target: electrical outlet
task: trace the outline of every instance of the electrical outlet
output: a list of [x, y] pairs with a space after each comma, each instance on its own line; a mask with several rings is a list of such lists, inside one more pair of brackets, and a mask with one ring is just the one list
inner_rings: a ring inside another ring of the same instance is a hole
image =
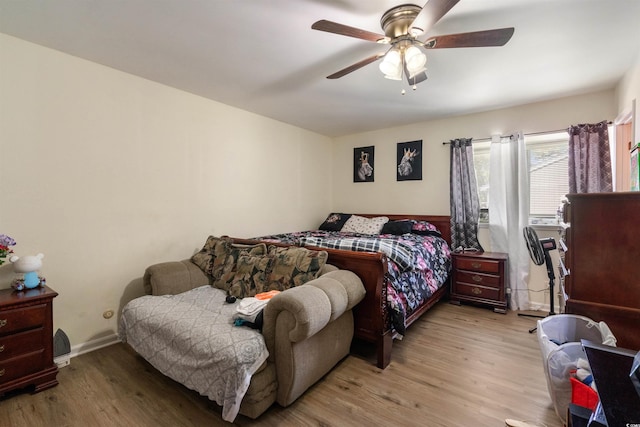
[[109, 319], [113, 317], [114, 313], [114, 311], [112, 310], [107, 310], [103, 312], [103, 316], [105, 319]]
[[62, 368], [69, 365], [70, 363], [70, 356], [69, 354], [65, 354], [54, 358], [54, 362], [57, 366], [58, 368]]

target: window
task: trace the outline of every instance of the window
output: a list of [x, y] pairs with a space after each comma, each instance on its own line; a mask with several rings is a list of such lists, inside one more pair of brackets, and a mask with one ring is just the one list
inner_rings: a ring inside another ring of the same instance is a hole
[[[557, 224], [556, 213], [562, 199], [568, 192], [568, 136], [566, 132], [525, 137], [525, 143], [527, 150], [530, 185], [530, 224]], [[480, 218], [480, 223], [488, 223], [489, 215], [489, 177], [490, 171], [489, 164], [490, 142], [479, 142], [473, 144], [474, 154], [474, 159], [481, 211]]]
[[[569, 137], [567, 131], [547, 134], [525, 136], [525, 144], [527, 151], [529, 169], [530, 189], [530, 224], [558, 224], [557, 212], [563, 197], [569, 192], [568, 177], [568, 143]], [[473, 143], [474, 159], [481, 211], [480, 216], [480, 223], [489, 223], [489, 177], [490, 169], [489, 165], [490, 141]], [[615, 177], [616, 159], [616, 135], [614, 125], [609, 125], [608, 132], [612, 162], [612, 167]]]
[[490, 142], [473, 142], [474, 166], [476, 172], [476, 176], [479, 196], [480, 208], [480, 223], [488, 223], [489, 221], [488, 213], [489, 201], [489, 160]]
[[525, 137], [525, 143], [527, 150], [530, 186], [530, 224], [557, 224], [557, 212], [563, 198], [569, 191], [568, 176], [568, 136], [566, 132], [551, 134]]

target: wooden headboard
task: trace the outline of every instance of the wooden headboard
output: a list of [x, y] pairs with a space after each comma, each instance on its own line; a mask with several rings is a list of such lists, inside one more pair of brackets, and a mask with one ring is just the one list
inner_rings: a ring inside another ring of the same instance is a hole
[[451, 245], [451, 240], [450, 215], [411, 215], [389, 214], [354, 214], [369, 218], [380, 216], [385, 216], [392, 220], [412, 219], [413, 220], [427, 221], [434, 225], [440, 232], [445, 240]]

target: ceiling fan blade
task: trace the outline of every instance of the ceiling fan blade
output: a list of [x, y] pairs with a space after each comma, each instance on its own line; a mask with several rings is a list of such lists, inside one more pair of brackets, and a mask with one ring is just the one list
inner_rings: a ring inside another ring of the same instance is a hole
[[385, 55], [384, 53], [380, 53], [375, 55], [358, 62], [335, 73], [328, 76], [327, 75], [327, 79], [336, 79], [341, 77], [354, 71], [379, 59]]
[[514, 27], [507, 28], [455, 34], [432, 37], [424, 42], [424, 47], [429, 49], [448, 48], [475, 47], [500, 46], [505, 45], [511, 38], [514, 32]]
[[438, 21], [460, 1], [458, 0], [429, 0], [415, 18], [410, 27], [410, 32], [416, 31], [418, 35], [429, 31], [437, 21]]
[[362, 39], [369, 41], [384, 43], [387, 43], [389, 40], [386, 36], [349, 26], [326, 20], [319, 20], [313, 24], [311, 28], [317, 30]]

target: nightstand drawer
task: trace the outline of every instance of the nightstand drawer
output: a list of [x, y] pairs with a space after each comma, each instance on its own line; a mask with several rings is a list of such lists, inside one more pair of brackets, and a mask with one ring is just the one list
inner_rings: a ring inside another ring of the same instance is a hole
[[457, 295], [458, 294], [478, 298], [480, 298], [497, 301], [500, 297], [500, 290], [496, 288], [457, 282], [455, 286]]
[[0, 337], [0, 362], [20, 355], [42, 349], [45, 338], [43, 326], [39, 328], [14, 334], [4, 337]]
[[2, 384], [21, 377], [40, 371], [43, 365], [43, 360], [45, 355], [44, 350], [41, 350], [30, 353], [5, 361], [0, 361], [0, 384]]
[[464, 270], [469, 270], [481, 272], [496, 273], [500, 272], [500, 262], [495, 260], [491, 260], [476, 258], [472, 258], [458, 257], [457, 262], [457, 268]]
[[508, 255], [504, 253], [492, 252], [469, 252], [465, 253], [453, 253], [453, 266], [450, 299], [450, 303], [457, 304], [465, 302], [491, 306], [497, 312], [506, 313], [507, 304], [506, 295], [506, 284]]
[[0, 336], [3, 336], [13, 332], [24, 330], [41, 326], [45, 323], [46, 313], [46, 305], [37, 305], [32, 307], [7, 310], [0, 313]]
[[489, 286], [487, 287], [499, 288], [501, 285], [501, 281], [500, 276], [461, 270], [459, 270], [456, 276], [456, 281], [459, 283], [463, 282], [467, 284], [476, 285]]

